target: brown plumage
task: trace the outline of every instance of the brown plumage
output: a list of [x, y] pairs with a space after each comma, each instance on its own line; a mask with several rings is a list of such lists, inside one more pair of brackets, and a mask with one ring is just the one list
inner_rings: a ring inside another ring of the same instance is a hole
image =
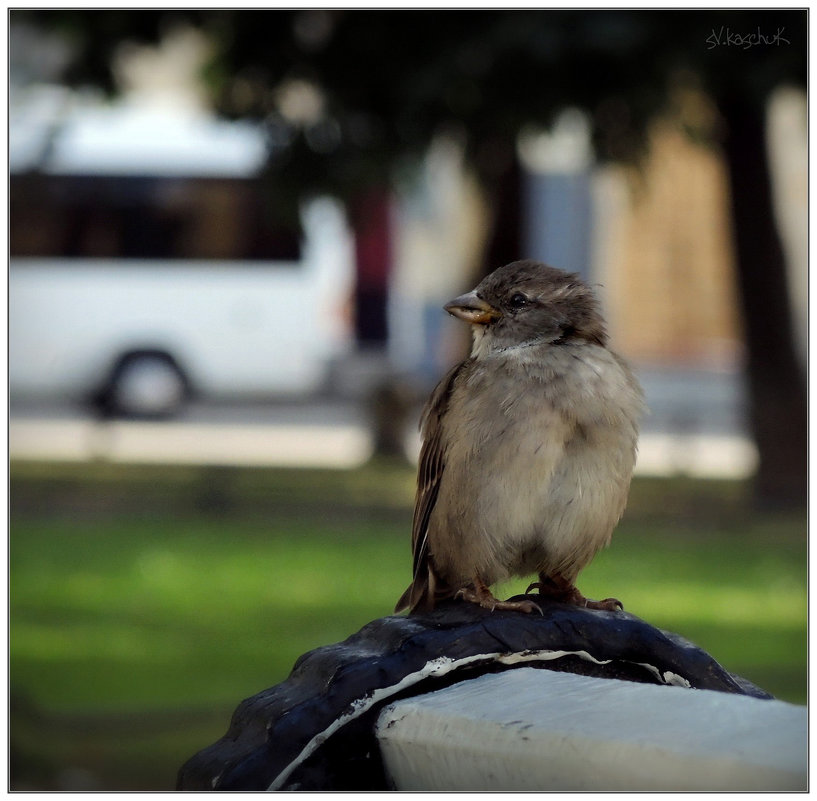
[[578, 277], [529, 260], [509, 264], [484, 279], [475, 290], [448, 303], [445, 309], [472, 325], [473, 345], [470, 356], [451, 370], [434, 389], [421, 418], [422, 444], [412, 534], [413, 580], [395, 610], [429, 611], [442, 599], [459, 596], [486, 607], [538, 611], [532, 601], [501, 602], [491, 595], [489, 585], [513, 576], [537, 574], [539, 592], [569, 602], [610, 610], [621, 606], [615, 599], [589, 601], [574, 587], [577, 574], [609, 540], [624, 509], [636, 453], [637, 425], [644, 404], [639, 384], [625, 363], [607, 348], [607, 337], [596, 299], [588, 286]]

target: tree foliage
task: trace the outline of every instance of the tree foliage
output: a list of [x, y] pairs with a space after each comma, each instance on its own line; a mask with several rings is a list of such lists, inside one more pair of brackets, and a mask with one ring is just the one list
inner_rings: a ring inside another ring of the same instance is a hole
[[[590, 114], [598, 154], [606, 158], [632, 158], [644, 146], [646, 124], [666, 105], [669, 82], [681, 74], [695, 75], [712, 98], [741, 96], [761, 106], [772, 89], [785, 82], [806, 85], [806, 14], [792, 11], [432, 11], [426, 10], [366, 11], [304, 9], [284, 11], [181, 10], [12, 12], [12, 19], [24, 17], [64, 30], [74, 43], [77, 55], [66, 77], [72, 84], [93, 83], [114, 90], [110, 56], [121, 41], [156, 41], [175, 24], [188, 23], [207, 31], [215, 46], [205, 73], [216, 108], [225, 115], [260, 118], [268, 125], [273, 162], [296, 173], [299, 185], [343, 192], [353, 185], [384, 180], [408, 157], [422, 154], [437, 133], [452, 133], [466, 145], [468, 158], [486, 181], [503, 171], [508, 148], [526, 125], [547, 126], [564, 107], [579, 106]], [[322, 111], [312, 119], [293, 121], [281, 113], [288, 91], [307, 84], [319, 89]], [[758, 32], [773, 43], [755, 42], [748, 37]]]

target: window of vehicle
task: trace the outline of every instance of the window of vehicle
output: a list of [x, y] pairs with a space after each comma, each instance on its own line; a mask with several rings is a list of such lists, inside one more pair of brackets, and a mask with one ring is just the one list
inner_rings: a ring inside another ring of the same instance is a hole
[[29, 173], [10, 176], [10, 256], [37, 257], [275, 261], [291, 262], [300, 260], [301, 236], [296, 223], [282, 223], [272, 188], [258, 179], [56, 175]]

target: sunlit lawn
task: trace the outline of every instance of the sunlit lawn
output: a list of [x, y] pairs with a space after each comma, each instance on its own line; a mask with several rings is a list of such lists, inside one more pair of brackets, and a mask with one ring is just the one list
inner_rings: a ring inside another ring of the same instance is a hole
[[[12, 780], [17, 788], [91, 787], [118, 789], [170, 789], [184, 759], [222, 735], [239, 700], [285, 679], [296, 658], [309, 649], [344, 639], [372, 619], [388, 614], [409, 580], [413, 470], [384, 464], [351, 472], [247, 470], [15, 464], [11, 473], [11, 612]], [[588, 596], [619, 596], [628, 611], [695, 641], [727, 667], [786, 700], [806, 702], [806, 547], [804, 515], [762, 516], [746, 511], [740, 484], [641, 480], [634, 485], [630, 510], [612, 543], [581, 576], [580, 587]], [[501, 589], [509, 594], [525, 586], [519, 582]]]

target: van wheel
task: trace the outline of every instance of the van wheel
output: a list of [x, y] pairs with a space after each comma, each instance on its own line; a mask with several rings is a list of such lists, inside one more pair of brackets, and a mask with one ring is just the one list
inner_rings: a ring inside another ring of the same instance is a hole
[[172, 357], [162, 352], [141, 352], [128, 354], [120, 360], [113, 371], [107, 388], [104, 394], [106, 411], [115, 416], [155, 419], [170, 417], [178, 413], [188, 398], [189, 392], [188, 382], [182, 371]]

